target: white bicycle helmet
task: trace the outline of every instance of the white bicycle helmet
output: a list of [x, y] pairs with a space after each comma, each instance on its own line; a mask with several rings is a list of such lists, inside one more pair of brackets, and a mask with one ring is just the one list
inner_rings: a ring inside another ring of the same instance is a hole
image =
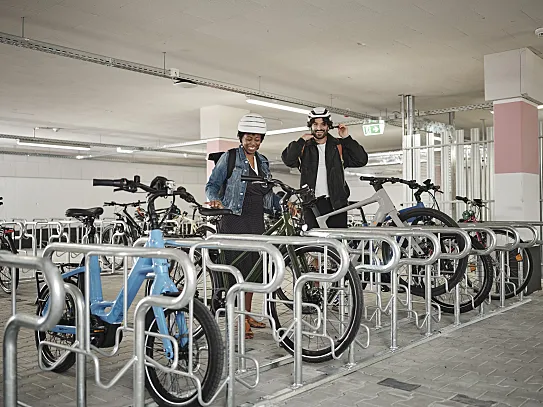
[[267, 126], [265, 120], [260, 114], [251, 113], [243, 116], [240, 120], [238, 124], [238, 135], [249, 134], [259, 134], [264, 136], [267, 130]]
[[334, 125], [331, 119], [331, 114], [326, 108], [322, 107], [317, 107], [313, 109], [312, 109], [309, 114], [308, 116], [307, 127], [311, 127], [315, 119], [320, 118], [322, 118], [324, 122], [326, 122], [330, 128]]

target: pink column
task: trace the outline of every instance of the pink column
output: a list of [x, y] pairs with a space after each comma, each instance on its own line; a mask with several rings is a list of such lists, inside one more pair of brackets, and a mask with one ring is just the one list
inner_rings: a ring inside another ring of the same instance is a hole
[[[238, 147], [240, 143], [238, 141], [229, 139], [222, 139], [212, 139], [207, 142], [207, 154], [218, 152], [225, 152], [232, 148]], [[207, 177], [209, 178], [214, 167], [214, 163], [207, 159]]]
[[539, 164], [538, 127], [538, 110], [536, 105], [522, 99], [517, 98], [494, 102], [494, 136], [495, 144], [494, 148], [495, 164], [495, 207], [494, 220], [539, 220]]

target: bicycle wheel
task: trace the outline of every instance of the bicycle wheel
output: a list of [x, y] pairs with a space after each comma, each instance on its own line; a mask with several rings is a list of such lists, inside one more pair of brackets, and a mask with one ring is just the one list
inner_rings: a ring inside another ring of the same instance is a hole
[[[533, 273], [534, 263], [530, 251], [526, 249], [515, 249], [510, 251], [506, 255], [506, 263], [508, 260], [508, 268], [506, 272], [505, 299], [509, 299], [519, 294], [525, 289], [529, 282]], [[500, 255], [497, 251], [491, 254], [493, 264], [496, 269], [496, 277], [494, 283], [494, 289], [491, 295], [492, 300], [500, 300], [501, 276], [499, 272], [500, 266]], [[506, 231], [496, 230], [495, 232], [498, 236], [498, 245], [504, 245], [503, 239], [506, 239], [506, 242], [513, 242], [513, 237], [507, 237]], [[521, 281], [519, 281], [519, 268], [521, 259], [523, 262], [523, 276]]]
[[[17, 288], [19, 283], [19, 268], [12, 268], [5, 266], [0, 266], [0, 288], [6, 293], [11, 294], [12, 290], [12, 284], [15, 276], [15, 288]], [[7, 251], [14, 254], [17, 254], [17, 249], [16, 249], [13, 241], [4, 236], [0, 236], [0, 251]]]
[[[73, 334], [48, 331], [35, 331], [35, 341], [37, 349], [41, 342], [45, 341], [62, 344], [68, 346], [72, 346], [77, 337]], [[65, 308], [62, 316], [57, 325], [71, 326], [75, 327], [76, 321], [76, 309], [72, 297], [66, 294], [65, 301]], [[65, 350], [47, 345], [42, 347], [42, 353], [37, 357], [41, 357], [45, 366], [49, 367], [55, 364], [66, 352]], [[50, 295], [48, 286], [44, 286], [38, 297], [36, 315], [43, 316], [46, 312], [46, 306]], [[66, 371], [75, 364], [76, 358], [76, 353], [70, 352], [66, 357], [53, 371], [57, 373], [62, 373]], [[68, 280], [65, 282], [77, 285], [74, 281]]]
[[[439, 260], [441, 275], [440, 279], [432, 278], [432, 298], [445, 294], [447, 290], [451, 290], [461, 281], [464, 276], [468, 262], [467, 257], [457, 261], [456, 267], [454, 260]], [[458, 227], [457, 223], [446, 214], [437, 210], [429, 208], [410, 208], [399, 214], [400, 219], [405, 225], [420, 226], [433, 226]], [[465, 243], [463, 239], [456, 235], [442, 233], [440, 239], [441, 249], [442, 253], [449, 253], [458, 252], [464, 249]], [[424, 276], [427, 268], [423, 266], [412, 266], [413, 277], [411, 279], [411, 293], [414, 295], [424, 297], [425, 293]], [[419, 245], [425, 252], [431, 250], [431, 244], [423, 239]], [[400, 284], [406, 286], [408, 285], [407, 281], [401, 277]], [[432, 267], [435, 269], [438, 265], [437, 261]], [[405, 253], [406, 246], [402, 249]], [[414, 252], [413, 257], [418, 256]]]
[[[343, 353], [356, 337], [359, 329], [363, 311], [363, 294], [360, 279], [356, 270], [351, 264], [342, 286], [337, 283], [329, 284], [327, 288], [327, 312], [326, 331], [334, 340], [335, 355]], [[293, 260], [289, 255], [285, 254], [286, 273], [282, 286], [272, 294], [272, 299], [269, 303], [269, 313], [274, 318], [277, 330], [290, 326], [294, 318], [292, 301], [294, 297], [293, 289], [297, 278], [297, 274], [293, 266]], [[308, 327], [304, 325], [304, 333], [302, 339], [302, 357], [305, 362], [318, 363], [333, 359], [331, 342], [325, 338], [307, 333]], [[309, 282], [304, 286], [302, 296], [303, 302], [314, 305], [303, 306], [302, 319], [314, 326], [317, 313], [315, 306], [324, 311], [324, 289], [321, 283]], [[297, 247], [295, 251], [296, 261], [304, 272], [318, 272], [324, 249], [320, 247]], [[338, 255], [329, 249], [328, 254], [328, 273], [334, 273], [339, 263]], [[294, 333], [290, 332], [280, 344], [290, 353], [294, 353]], [[279, 332], [284, 335], [284, 330]], [[286, 303], [279, 301], [291, 301]]]
[[[463, 313], [471, 311], [479, 306], [489, 295], [493, 285], [494, 273], [493, 265], [491, 257], [487, 255], [483, 256], [471, 255], [468, 258], [468, 264], [465, 276], [459, 284], [460, 298], [460, 312]], [[455, 293], [453, 288], [453, 290], [440, 296], [433, 298], [433, 301], [440, 305], [442, 311], [448, 313], [454, 313], [454, 305]], [[472, 247], [480, 251], [485, 247], [478, 241], [472, 238]]]
[[[202, 397], [205, 402], [209, 401], [217, 390], [223, 370], [224, 360], [224, 347], [219, 328], [209, 310], [200, 301], [193, 301], [193, 329], [200, 331], [198, 338], [194, 337], [192, 353], [192, 366], [194, 375], [200, 380], [202, 387]], [[187, 406], [199, 406], [197, 395], [197, 388], [193, 380], [188, 377], [173, 373], [167, 373], [150, 365], [146, 365], [146, 388], [155, 402], [160, 406], [172, 407]], [[171, 361], [164, 353], [164, 348], [162, 339], [152, 336], [146, 336], [146, 355], [162, 365], [171, 368]], [[183, 320], [188, 317], [188, 306], [178, 310], [165, 310], [166, 322], [169, 329], [169, 335], [179, 339], [187, 339], [187, 325], [179, 327], [175, 317], [177, 313], [183, 313]], [[177, 371], [188, 372], [189, 350], [188, 343], [183, 346], [179, 342], [179, 349]], [[146, 318], [146, 332], [158, 332], [157, 324], [154, 313], [150, 310]]]

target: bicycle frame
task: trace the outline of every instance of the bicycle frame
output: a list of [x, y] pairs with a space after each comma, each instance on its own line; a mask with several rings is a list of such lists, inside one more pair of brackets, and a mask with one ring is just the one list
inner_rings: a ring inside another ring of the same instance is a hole
[[[154, 281], [151, 288], [151, 295], [160, 295], [166, 293], [175, 293], [179, 291], [168, 275], [168, 260], [160, 258], [138, 258], [128, 275], [127, 286], [122, 288], [113, 302], [103, 301], [101, 270], [97, 256], [91, 256], [89, 262], [89, 286], [85, 287], [88, 294], [91, 314], [110, 324], [121, 324], [124, 318], [124, 290], [127, 289], [127, 309], [131, 306], [139, 290], [150, 273], [154, 273]], [[158, 229], [151, 232], [144, 247], [155, 248], [165, 248], [162, 230]], [[160, 334], [168, 335], [168, 329], [163, 308], [158, 307], [153, 308]], [[76, 326], [57, 325], [51, 331], [59, 333], [76, 334]], [[62, 278], [66, 280], [74, 276], [78, 276], [85, 273], [85, 265], [63, 274]], [[184, 316], [178, 313], [176, 319], [181, 332], [189, 331]], [[168, 356], [173, 357], [173, 347], [169, 340], [162, 339]], [[181, 340], [181, 347], [187, 343], [188, 339], [183, 336]]]
[[[398, 212], [394, 204], [383, 187], [375, 192], [371, 197], [361, 201], [339, 209], [327, 214], [316, 217], [317, 222], [320, 228], [328, 228], [326, 221], [332, 216], [346, 212], [376, 203], [380, 206], [379, 207], [370, 225], [373, 226], [378, 226], [388, 219], [390, 219], [398, 226], [404, 226], [403, 222], [400, 220], [399, 215], [402, 211]], [[405, 208], [404, 211], [410, 208]]]

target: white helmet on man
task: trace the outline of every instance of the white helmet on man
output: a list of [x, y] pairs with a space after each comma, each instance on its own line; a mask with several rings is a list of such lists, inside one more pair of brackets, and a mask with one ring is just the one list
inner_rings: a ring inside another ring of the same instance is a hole
[[315, 119], [320, 118], [322, 118], [325, 123], [327, 123], [330, 128], [334, 125], [331, 119], [331, 114], [326, 108], [322, 107], [316, 107], [310, 111], [308, 116], [307, 127], [311, 128], [312, 125]]
[[251, 113], [243, 116], [240, 120], [238, 124], [238, 135], [241, 135], [240, 138], [245, 134], [259, 134], [263, 136], [263, 138], [267, 130], [267, 126], [265, 120], [260, 114]]

